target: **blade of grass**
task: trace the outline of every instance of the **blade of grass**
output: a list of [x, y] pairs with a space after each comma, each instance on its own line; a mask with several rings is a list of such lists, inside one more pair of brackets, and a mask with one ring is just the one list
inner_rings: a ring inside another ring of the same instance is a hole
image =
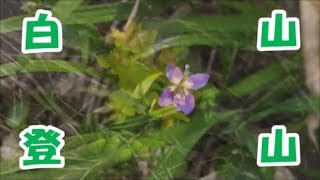
[[263, 118], [273, 114], [282, 113], [304, 113], [306, 114], [311, 112], [315, 112], [319, 111], [320, 103], [320, 99], [317, 97], [306, 96], [296, 97], [297, 96], [290, 98], [285, 101], [282, 103], [273, 105], [273, 106], [263, 111], [257, 113], [253, 116], [252, 121], [258, 121], [263, 119]]
[[[73, 11], [68, 17], [69, 18], [64, 18], [63, 14], [54, 14], [52, 15], [61, 20], [62, 25], [83, 24], [92, 24], [106, 22], [110, 22], [116, 20], [121, 21], [119, 20], [124, 20], [128, 17], [133, 5], [133, 2], [124, 2], [122, 3], [114, 3], [110, 4], [110, 3], [95, 5], [85, 5], [81, 6]], [[3, 33], [12, 31], [21, 30], [22, 26], [22, 21], [24, 17], [29, 17], [34, 16], [34, 13], [30, 14], [26, 14], [18, 16], [11, 17], [0, 21], [1, 26], [0, 27], [0, 33]], [[139, 10], [139, 15], [146, 15], [155, 14], [159, 12], [173, 3], [173, 1], [158, 2], [154, 1], [149, 1], [147, 2], [141, 2]]]
[[285, 65], [288, 69], [293, 70], [298, 68], [299, 62], [295, 60], [296, 61], [289, 61], [289, 60], [279, 64], [272, 65], [262, 70], [261, 70], [254, 74], [246, 78], [245, 78], [238, 83], [229, 88], [229, 91], [239, 96], [243, 96], [247, 95], [253, 91], [262, 88], [268, 84], [273, 83], [271, 82], [276, 81], [287, 75], [287, 73], [283, 68]]
[[59, 72], [68, 73], [83, 74], [97, 78], [99, 78], [103, 77], [101, 73], [97, 72], [95, 69], [91, 68], [79, 63], [65, 61], [59, 60], [22, 60], [24, 61], [19, 61], [0, 65], [0, 77], [4, 77], [7, 76], [20, 74], [24, 73], [43, 72]]

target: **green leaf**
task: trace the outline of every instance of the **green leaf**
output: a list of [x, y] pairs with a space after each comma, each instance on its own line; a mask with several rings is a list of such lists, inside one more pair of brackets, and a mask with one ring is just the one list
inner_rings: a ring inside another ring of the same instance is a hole
[[194, 145], [206, 131], [216, 123], [228, 120], [231, 117], [237, 115], [238, 111], [236, 111], [225, 113], [202, 111], [197, 113], [191, 118], [191, 122], [187, 123], [182, 123], [173, 127], [160, 131], [157, 136], [162, 138], [169, 145], [169, 151], [160, 158], [158, 164], [152, 172], [149, 178], [156, 179], [171, 179], [180, 175], [185, 170], [186, 166], [186, 157], [187, 155]]
[[101, 74], [94, 69], [79, 63], [65, 61], [59, 60], [29, 60], [25, 60], [19, 61], [0, 65], [0, 77], [4, 77], [7, 76], [20, 74], [24, 73], [45, 72], [61, 72], [68, 73], [83, 74], [98, 78], [103, 77], [102, 74]]
[[151, 69], [147, 66], [143, 64], [138, 62], [134, 62], [129, 66], [125, 66], [117, 65], [117, 71], [119, 75], [119, 86], [127, 90], [134, 91], [134, 90], [138, 84], [144, 80], [145, 78], [154, 73], [152, 69]]
[[217, 172], [218, 176], [223, 178], [224, 179], [228, 180], [247, 179], [249, 180], [260, 179], [261, 176], [259, 170], [261, 169], [256, 165], [255, 160], [248, 152], [240, 148], [234, 144], [225, 144], [227, 145], [219, 146], [215, 151], [215, 157], [213, 161], [214, 166], [214, 170]]
[[314, 168], [309, 167], [311, 168], [309, 168], [299, 167], [295, 167], [292, 169], [295, 173], [296, 171], [302, 173], [307, 177], [311, 179], [312, 178], [316, 179], [320, 179], [320, 174], [319, 169], [314, 167]]
[[41, 169], [24, 171], [20, 170], [18, 165], [19, 159], [1, 162], [0, 175], [0, 179], [43, 179], [43, 177], [49, 177], [53, 179], [97, 179], [102, 177], [104, 173], [113, 166], [120, 163], [119, 159], [120, 160], [129, 160], [123, 158], [127, 157], [124, 151], [120, 151], [118, 153], [119, 148], [124, 149], [128, 147], [126, 144], [121, 146], [121, 142], [115, 133], [109, 133], [107, 134], [95, 133], [78, 136], [69, 137], [65, 139], [66, 144], [63, 149], [62, 156], [64, 156], [66, 160], [66, 167], [59, 169]]
[[133, 39], [129, 42], [128, 46], [129, 46], [131, 51], [135, 54], [141, 54], [144, 52], [148, 51], [152, 51], [152, 48], [154, 43], [157, 36], [157, 31], [153, 30], [148, 30], [150, 31], [142, 31], [137, 33]]
[[[74, 10], [76, 10], [83, 2], [83, 0], [72, 1], [68, 0], [59, 0], [52, 9], [54, 16], [56, 16], [60, 17], [60, 21], [61, 20], [66, 18], [72, 18], [72, 16], [70, 17], [70, 16]], [[68, 7], [68, 10], [65, 10], [65, 7]]]
[[91, 156], [94, 156], [102, 152], [103, 151], [106, 144], [106, 140], [104, 138], [100, 138], [100, 139], [94, 141], [90, 143], [85, 146], [85, 149], [81, 149], [81, 151], [77, 152], [79, 156], [81, 156], [87, 158]]
[[270, 115], [280, 113], [301, 113], [306, 114], [312, 112], [317, 112], [319, 111], [320, 103], [320, 97], [304, 96], [298, 97], [300, 96], [296, 96], [291, 98], [290, 98], [279, 104], [273, 104], [272, 107], [271, 107], [260, 112], [255, 113], [252, 119], [254, 121], [258, 121]]
[[[256, 39], [251, 35], [256, 33], [256, 24], [258, 17], [249, 13], [241, 15], [227, 16], [208, 16], [190, 17], [182, 19], [178, 19], [168, 20], [161, 22], [153, 22], [146, 25], [151, 28], [155, 28], [159, 30], [158, 35], [163, 38], [153, 47], [156, 51], [169, 47], [183, 46], [206, 45], [210, 46], [235, 47], [255, 51], [256, 48], [253, 45]], [[145, 54], [152, 53], [151, 51]], [[240, 24], [237, 22], [243, 22]]]
[[65, 144], [62, 150], [63, 152], [67, 152], [68, 151], [73, 150], [79, 147], [80, 145], [87, 144], [94, 141], [95, 140], [102, 138], [104, 136], [106, 136], [102, 133], [92, 133], [88, 134], [82, 134], [75, 136], [67, 137], [65, 141]]
[[235, 32], [231, 32], [227, 33], [225, 31], [222, 35], [222, 33], [209, 33], [203, 34], [195, 33], [182, 35], [178, 35], [164, 39], [160, 42], [155, 45], [154, 49], [158, 51], [164, 48], [167, 48], [179, 46], [189, 46], [202, 45], [213, 46], [232, 47], [232, 48], [236, 47], [245, 49], [254, 50], [254, 48], [252, 44], [255, 40], [248, 37], [241, 32], [237, 33]]
[[149, 113], [151, 117], [155, 118], [156, 119], [171, 119], [182, 120], [188, 122], [190, 121], [189, 117], [184, 114], [181, 112], [179, 110], [179, 113], [174, 105], [168, 105], [170, 106], [163, 107], [159, 109], [155, 110], [153, 110]]
[[[188, 17], [181, 19], [174, 19], [163, 21], [153, 22], [145, 24], [147, 28], [149, 27], [153, 29], [158, 29], [159, 33], [162, 35], [168, 36], [174, 34], [176, 35], [181, 34], [194, 34], [196, 33], [201, 34], [205, 34], [209, 36], [211, 34], [208, 32], [214, 33], [218, 33], [222, 35], [226, 33], [222, 32], [239, 32], [248, 33], [252, 31], [256, 31], [256, 20], [259, 16], [253, 15], [249, 16], [248, 14], [243, 14], [239, 15], [226, 15], [204, 16], [198, 16]], [[233, 24], [240, 21], [247, 23], [245, 24]], [[166, 28], [170, 26], [170, 29]]]
[[29, 111], [29, 107], [22, 101], [14, 105], [9, 113], [8, 121], [8, 125], [13, 128], [18, 132], [26, 125], [28, 115]]
[[153, 83], [162, 73], [155, 73], [157, 74], [153, 74], [144, 79], [135, 89], [133, 93], [133, 97], [139, 99], [141, 99], [148, 91]]
[[216, 102], [216, 98], [219, 93], [220, 93], [218, 89], [212, 85], [210, 84], [208, 84], [208, 85], [199, 91], [196, 92], [196, 94], [199, 99], [199, 103], [198, 108], [201, 109], [208, 109], [209, 107], [213, 107], [217, 105]]
[[173, 105], [168, 105], [170, 106], [163, 107], [161, 108], [150, 112], [150, 116], [156, 118], [164, 118], [172, 115], [176, 113], [177, 113], [176, 107]]
[[251, 154], [252, 158], [256, 158], [257, 152], [257, 137], [251, 132], [250, 131], [246, 125], [242, 125], [236, 132], [235, 131], [237, 139], [237, 143], [241, 145], [242, 146], [246, 147]]
[[101, 56], [96, 56], [96, 58], [100, 66], [104, 68], [109, 68], [110, 67], [110, 63], [109, 65], [108, 60], [106, 56], [103, 56], [99, 55]]
[[[231, 2], [224, 1], [218, 3], [229, 9], [231, 9], [232, 13], [224, 14], [220, 14], [212, 16], [202, 16], [191, 14], [192, 16], [179, 19], [172, 18], [168, 20], [153, 22], [146, 22], [145, 24], [147, 28], [153, 29], [157, 29], [159, 36], [163, 38], [154, 47], [157, 51], [167, 47], [200, 45], [217, 46], [246, 49], [253, 51], [257, 51], [254, 45], [256, 40], [252, 34], [256, 34], [257, 29], [256, 24], [259, 18], [270, 13], [267, 9], [258, 8], [254, 3], [230, 1]], [[150, 51], [145, 54], [146, 55], [154, 52]]]
[[239, 96], [243, 96], [247, 95], [253, 91], [263, 88], [267, 85], [275, 81], [277, 81], [287, 75], [288, 75], [288, 72], [282, 67], [286, 67], [291, 71], [297, 69], [298, 65], [297, 61], [295, 60], [293, 61], [286, 61], [281, 64], [282, 63], [278, 64], [271, 65], [271, 66], [257, 72], [250, 76], [245, 78], [239, 82], [228, 89], [228, 91], [232, 92], [234, 94]]
[[[129, 15], [133, 6], [133, 2], [113, 3], [108, 3], [96, 5], [86, 5], [78, 7], [77, 6], [78, 3], [73, 1], [66, 1], [63, 3], [72, 3], [71, 7], [76, 8], [69, 16], [65, 16], [65, 11], [60, 13], [61, 10], [66, 8], [62, 8], [58, 10], [59, 14], [53, 14], [53, 16], [61, 20], [62, 25], [85, 24], [93, 24], [97, 23], [110, 22], [116, 20], [120, 21], [121, 20], [125, 20]], [[0, 33], [3, 33], [17, 30], [21, 30], [22, 26], [21, 25], [23, 18], [35, 16], [33, 12], [32, 14], [23, 14], [25, 15], [11, 17], [0, 21], [1, 26], [0, 27]], [[161, 2], [153, 1], [149, 1], [145, 2], [141, 2], [139, 9], [139, 15], [146, 15], [155, 14], [172, 4], [172, 1]], [[63, 6], [68, 7], [67, 13], [69, 10], [69, 6]], [[60, 6], [64, 5], [61, 3], [62, 4], [58, 5]]]
[[141, 102], [136, 99], [132, 97], [131, 93], [125, 90], [121, 89], [117, 91], [116, 91], [111, 94], [110, 99], [111, 100], [109, 104], [110, 107], [113, 108], [119, 112], [120, 112], [125, 115], [130, 116], [134, 116], [137, 112], [141, 112], [141, 113], [145, 112], [146, 109], [145, 108], [141, 103]]
[[80, 41], [81, 53], [82, 55], [81, 54], [83, 64], [88, 64], [90, 51], [90, 37], [87, 30], [80, 30], [79, 33]]

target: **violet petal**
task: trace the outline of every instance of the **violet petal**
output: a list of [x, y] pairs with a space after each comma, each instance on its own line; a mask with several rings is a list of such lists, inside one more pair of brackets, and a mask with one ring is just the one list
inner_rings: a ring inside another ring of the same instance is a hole
[[169, 64], [168, 66], [167, 64], [166, 71], [166, 75], [169, 81], [176, 85], [180, 83], [183, 78], [184, 75], [183, 74], [181, 70], [177, 67], [173, 65]]
[[201, 88], [206, 85], [209, 79], [209, 75], [206, 73], [198, 73], [200, 74], [195, 74], [188, 77], [184, 83], [184, 87], [188, 89], [196, 90]]
[[191, 113], [193, 110], [195, 106], [195, 101], [194, 97], [191, 93], [187, 93], [184, 98], [178, 98], [174, 97], [173, 99], [173, 103], [176, 107], [178, 111], [182, 111], [183, 113], [187, 115]]
[[165, 107], [163, 106], [167, 106], [171, 104], [172, 104], [173, 96], [173, 91], [169, 88], [165, 88], [162, 92], [162, 93], [159, 98], [159, 102], [158, 102], [160, 106]]

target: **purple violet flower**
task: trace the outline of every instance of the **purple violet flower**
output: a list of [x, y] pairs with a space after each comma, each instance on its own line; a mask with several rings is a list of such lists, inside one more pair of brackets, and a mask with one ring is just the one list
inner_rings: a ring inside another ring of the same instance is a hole
[[167, 65], [166, 70], [166, 75], [168, 79], [174, 85], [164, 89], [159, 99], [159, 105], [163, 107], [172, 104], [175, 106], [178, 111], [182, 111], [186, 115], [190, 114], [193, 110], [195, 106], [195, 101], [194, 97], [190, 92], [190, 90], [197, 90], [201, 88], [206, 85], [209, 79], [209, 75], [206, 73], [202, 73], [191, 75], [189, 77], [189, 67], [190, 66], [186, 65], [184, 73], [181, 70], [181, 69], [173, 65]]

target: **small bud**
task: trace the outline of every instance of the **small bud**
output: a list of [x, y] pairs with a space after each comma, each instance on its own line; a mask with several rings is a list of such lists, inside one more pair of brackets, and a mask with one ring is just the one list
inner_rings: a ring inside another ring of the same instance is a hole
[[190, 67], [187, 63], [185, 66], [185, 71], [189, 71], [189, 67]]
[[184, 77], [185, 75], [185, 77], [190, 75], [190, 70], [189, 72], [190, 67], [187, 63], [185, 66]]
[[143, 148], [143, 144], [139, 141], [137, 140], [133, 142], [131, 146], [132, 148], [135, 152], [139, 151], [141, 151], [139, 150]]
[[116, 136], [112, 136], [109, 141], [108, 144], [117, 145], [119, 145], [121, 142], [120, 138]]
[[120, 163], [128, 161], [132, 156], [132, 153], [130, 149], [128, 148], [121, 148], [118, 153], [117, 156], [117, 162]]

